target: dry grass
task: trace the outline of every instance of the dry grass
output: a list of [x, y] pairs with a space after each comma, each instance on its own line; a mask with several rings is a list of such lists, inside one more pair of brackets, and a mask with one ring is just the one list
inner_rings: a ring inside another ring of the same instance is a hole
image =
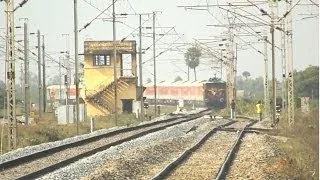
[[319, 118], [319, 114], [318, 109], [314, 109], [308, 114], [304, 114], [298, 111], [294, 114], [296, 115], [294, 125], [288, 127], [288, 122], [284, 121], [280, 121], [278, 129], [278, 135], [288, 137], [288, 142], [277, 142], [277, 147], [286, 154], [283, 155], [286, 159], [286, 166], [284, 166], [283, 173], [289, 175], [290, 179], [306, 179], [306, 180], [319, 178]]
[[[18, 125], [17, 144], [18, 148], [35, 145], [43, 143], [56, 141], [75, 136], [77, 128], [76, 129], [76, 124], [59, 125], [55, 119], [53, 113], [45, 113], [42, 119], [36, 118], [34, 123], [27, 126], [22, 125]], [[94, 130], [106, 129], [111, 128], [117, 126], [122, 126], [135, 125], [141, 122], [132, 114], [122, 113], [124, 114], [119, 114], [117, 123], [115, 120], [114, 115], [110, 115], [101, 117], [95, 117]], [[2, 140], [2, 154], [8, 152], [8, 129], [7, 125], [2, 125], [1, 142]], [[90, 133], [90, 119], [87, 119], [79, 124], [79, 134], [85, 134]], [[165, 107], [163, 105], [161, 108], [161, 114], [165, 114], [170, 113], [176, 110], [176, 107], [170, 106]], [[154, 117], [154, 109], [151, 105], [148, 112], [148, 116]]]

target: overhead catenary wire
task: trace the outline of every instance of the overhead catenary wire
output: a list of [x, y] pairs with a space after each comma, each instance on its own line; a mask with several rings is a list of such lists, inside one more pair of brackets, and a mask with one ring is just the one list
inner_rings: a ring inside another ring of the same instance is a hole
[[252, 18], [245, 16], [242, 15], [238, 13], [230, 11], [229, 9], [224, 9], [226, 8], [219, 7], [219, 8], [224, 10], [232, 14], [233, 14], [246, 18], [259, 23], [263, 24], [267, 26], [270, 26], [268, 22], [262, 22]]
[[309, 0], [310, 2], [318, 7], [319, 7], [319, 4], [315, 3], [313, 0]]
[[[89, 26], [90, 26], [92, 22], [93, 22], [97, 19], [103, 14], [111, 7], [113, 6], [113, 2], [112, 4], [107, 7], [107, 8], [102, 11], [94, 18], [83, 26], [84, 27], [80, 29], [79, 32], [80, 32], [85, 29]], [[115, 3], [119, 0], [115, 0], [114, 3]]]

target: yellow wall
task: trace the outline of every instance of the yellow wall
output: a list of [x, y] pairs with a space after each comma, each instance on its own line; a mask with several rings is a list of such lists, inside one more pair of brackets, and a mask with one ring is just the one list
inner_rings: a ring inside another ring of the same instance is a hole
[[[84, 68], [84, 78], [85, 92], [87, 96], [95, 93], [101, 90], [107, 85], [114, 81], [113, 65], [114, 61], [112, 56], [111, 59], [111, 65], [109, 66], [93, 66], [93, 55], [89, 54], [91, 55], [85, 55]], [[118, 57], [117, 55], [117, 67], [120, 67], [119, 55]], [[117, 68], [117, 77], [121, 76], [120, 75], [120, 68]]]
[[[87, 107], [87, 116], [102, 116], [106, 114], [105, 111], [99, 109], [93, 104], [89, 103], [86, 99], [86, 97], [93, 95], [100, 91], [114, 81], [114, 71], [113, 73], [114, 59], [112, 53], [109, 49], [101, 49], [102, 53], [96, 53], [99, 54], [106, 54], [106, 53], [110, 54], [111, 66], [93, 66], [93, 55], [88, 48], [86, 53], [84, 57], [84, 87], [80, 93], [81, 97], [86, 101]], [[121, 99], [136, 99], [136, 78], [129, 83], [129, 87], [125, 88], [122, 92], [118, 92], [118, 102], [117, 100], [118, 109], [122, 110], [122, 103]], [[134, 51], [132, 55], [133, 56], [132, 65], [132, 71], [133, 76], [136, 76], [136, 61], [135, 46]], [[119, 53], [117, 56], [117, 77], [120, 78], [120, 66], [121, 64], [120, 59], [121, 55]], [[90, 46], [90, 42], [85, 42], [86, 44]]]
[[129, 84], [129, 86], [126, 91], [119, 92], [118, 94], [118, 98], [119, 98], [117, 102], [118, 104], [118, 108], [121, 109], [122, 112], [122, 103], [121, 99], [134, 99], [135, 101], [136, 97], [136, 80], [135, 83]]

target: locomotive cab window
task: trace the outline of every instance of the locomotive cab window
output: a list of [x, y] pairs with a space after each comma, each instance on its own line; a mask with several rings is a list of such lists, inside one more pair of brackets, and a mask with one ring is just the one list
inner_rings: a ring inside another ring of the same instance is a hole
[[93, 65], [96, 66], [110, 66], [111, 64], [110, 56], [108, 55], [93, 55]]

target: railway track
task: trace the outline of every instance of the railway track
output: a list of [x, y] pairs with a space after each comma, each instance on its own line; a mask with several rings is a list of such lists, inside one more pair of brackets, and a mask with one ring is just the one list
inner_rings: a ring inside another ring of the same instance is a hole
[[[211, 178], [220, 179], [224, 179], [225, 176], [240, 145], [242, 138], [246, 132], [246, 129], [256, 122], [255, 120], [247, 119], [250, 121], [239, 121], [241, 122], [232, 121], [214, 128], [202, 137], [203, 138], [191, 147], [182, 153], [175, 160], [170, 163], [156, 175], [152, 179], [156, 180], [165, 179], [213, 179]], [[232, 129], [232, 131], [227, 131], [224, 129]]]
[[0, 163], [0, 179], [33, 179], [54, 171], [55, 170], [68, 165], [80, 159], [87, 157], [116, 145], [138, 138], [150, 133], [165, 129], [165, 128], [196, 119], [212, 112], [209, 110], [203, 110], [201, 112], [182, 117], [175, 117], [164, 120], [127, 128], [117, 130], [100, 135], [84, 139], [71, 143], [62, 145], [37, 152], [21, 157]]

